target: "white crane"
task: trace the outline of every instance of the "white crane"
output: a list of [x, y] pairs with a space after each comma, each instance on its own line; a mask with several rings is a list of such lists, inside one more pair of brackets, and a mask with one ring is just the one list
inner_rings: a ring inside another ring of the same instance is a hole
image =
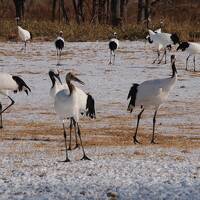
[[193, 55], [193, 62], [194, 72], [195, 70], [195, 55], [200, 54], [200, 43], [190, 42], [181, 42], [177, 49], [177, 51], [180, 50], [184, 51], [190, 54], [188, 56], [186, 59], [186, 69], [187, 71], [188, 61], [189, 57]]
[[66, 75], [66, 82], [68, 86], [68, 91], [67, 89], [63, 89], [56, 93], [55, 98], [54, 107], [57, 114], [60, 118], [62, 120], [64, 133], [65, 145], [66, 153], [66, 157], [65, 162], [69, 162], [70, 161], [68, 157], [67, 146], [66, 136], [66, 132], [64, 123], [66, 119], [70, 119], [73, 118], [77, 127], [78, 131], [78, 135], [80, 139], [80, 143], [82, 148], [83, 154], [83, 156], [81, 160], [91, 160], [86, 156], [85, 151], [82, 142], [81, 134], [79, 124], [80, 104], [78, 94], [76, 88], [71, 82], [72, 81], [76, 81], [82, 84], [85, 84], [80, 80], [75, 76], [75, 75], [70, 72]]
[[[166, 63], [166, 58], [167, 48], [170, 51], [173, 45], [179, 44], [180, 42], [179, 38], [176, 33], [171, 33], [173, 34], [161, 32], [161, 29], [157, 29], [156, 31], [149, 30], [149, 34], [146, 38], [149, 42], [150, 43], [154, 43], [159, 46], [158, 47], [157, 53], [158, 51], [158, 57], [152, 62], [155, 63], [157, 59], [158, 60], [158, 64], [160, 64], [165, 56], [165, 65]], [[160, 60], [159, 59], [160, 55], [160, 51], [163, 47], [164, 48], [164, 52]]]
[[[62, 82], [60, 78], [60, 75], [59, 70], [50, 70], [49, 72], [49, 76], [52, 82], [52, 88], [51, 86], [49, 94], [51, 98], [55, 101], [55, 97], [57, 93], [61, 90], [65, 89], [68, 90], [68, 86], [66, 84], [62, 84]], [[70, 118], [70, 141], [69, 148], [67, 149], [71, 150], [71, 138], [72, 126], [76, 127], [76, 123], [74, 119], [72, 118], [74, 117]], [[76, 143], [76, 147], [74, 148], [77, 148], [79, 146], [77, 140], [76, 130], [75, 128]]]
[[20, 77], [11, 75], [6, 73], [2, 73], [1, 71], [0, 76], [0, 94], [9, 98], [11, 102], [7, 107], [3, 109], [1, 104], [0, 107], [1, 123], [0, 127], [2, 128], [3, 127], [2, 120], [2, 114], [10, 107], [16, 102], [8, 95], [9, 91], [13, 91], [15, 93], [23, 91], [25, 91], [28, 96], [28, 92], [31, 92], [31, 90], [27, 85]]
[[177, 79], [177, 73], [175, 65], [175, 56], [173, 55], [172, 54], [171, 59], [172, 75], [170, 78], [158, 79], [150, 80], [142, 82], [144, 83], [138, 84], [133, 84], [133, 85], [130, 89], [127, 99], [131, 98], [128, 107], [128, 111], [132, 112], [134, 107], [136, 106], [140, 106], [141, 107], [141, 111], [138, 115], [137, 124], [135, 134], [133, 138], [134, 140], [134, 144], [139, 143], [136, 137], [137, 135], [138, 128], [140, 119], [142, 114], [145, 109], [151, 106], [155, 107], [155, 111], [153, 119], [153, 133], [151, 143], [155, 143], [154, 140], [155, 125], [157, 112], [162, 104], [167, 100], [169, 92], [171, 91], [175, 84]]
[[[160, 43], [158, 42], [160, 41], [154, 41], [154, 43], [157, 47], [157, 56], [153, 62], [152, 63], [153, 65], [156, 61], [157, 59], [159, 62], [160, 58], [160, 52], [163, 47], [164, 46]], [[150, 30], [149, 31], [149, 35], [147, 35], [146, 39], [146, 41], [147, 39], [150, 44], [153, 43], [151, 39], [151, 36], [152, 38], [154, 34], [155, 35], [157, 31], [157, 33], [161, 33], [161, 28], [160, 28], [154, 31]]]
[[[27, 41], [31, 40], [32, 38], [32, 33], [24, 29], [19, 26], [18, 27], [18, 33], [20, 38], [24, 43], [25, 47], [24, 45], [25, 52], [26, 50], [26, 45]], [[22, 49], [23, 51], [23, 46]]]
[[[109, 64], [114, 64], [115, 60], [115, 50], [119, 48], [119, 40], [117, 38], [117, 34], [115, 31], [113, 35], [115, 36], [111, 39], [110, 39], [109, 43], [110, 55], [110, 60]], [[113, 57], [113, 62], [111, 61], [112, 59], [112, 55]]]
[[58, 64], [59, 66], [59, 61], [61, 57], [61, 53], [63, 48], [64, 48], [64, 41], [63, 32], [61, 31], [60, 30], [59, 35], [56, 39], [55, 42], [56, 51], [57, 50]]
[[[93, 97], [88, 93], [86, 93], [81, 89], [75, 86], [74, 86], [78, 95], [79, 100], [78, 101], [79, 105], [80, 103], [80, 113], [81, 115], [85, 115], [93, 119], [94, 118], [96, 117], [95, 112], [95, 103]], [[64, 90], [68, 90], [68, 88], [67, 84], [62, 84], [61, 80], [59, 75], [60, 75], [58, 70], [50, 70], [49, 72], [49, 76], [52, 82], [52, 86], [49, 93], [51, 97], [51, 98], [55, 99], [56, 94], [61, 90], [66, 89]], [[70, 139], [69, 148], [67, 149], [71, 150], [72, 134], [71, 136], [72, 128], [74, 125], [75, 133], [76, 144], [74, 149], [78, 148], [79, 146], [77, 138], [76, 129], [76, 122], [73, 117], [71, 118], [70, 119]]]

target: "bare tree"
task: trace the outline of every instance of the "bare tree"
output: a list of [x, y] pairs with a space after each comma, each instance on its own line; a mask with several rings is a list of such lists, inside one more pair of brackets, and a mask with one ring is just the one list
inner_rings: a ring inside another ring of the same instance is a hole
[[73, 0], [74, 10], [75, 10], [76, 20], [79, 25], [81, 22], [84, 22], [83, 8], [84, 4], [84, 0]]
[[101, 23], [105, 23], [106, 18], [105, 14], [106, 16], [106, 8], [105, 10], [106, 6], [105, 8], [106, 3], [105, 5], [106, 1], [107, 0], [99, 0], [98, 15], [98, 17], [99, 23], [103, 24]]
[[121, 0], [120, 12], [122, 21], [127, 22], [127, 8], [128, 0]]
[[117, 26], [121, 25], [121, 21], [120, 10], [120, 2], [121, 4], [120, 0], [111, 0], [111, 18], [112, 16], [111, 22], [113, 26]]
[[25, 0], [13, 0], [15, 6], [16, 12], [16, 17], [21, 18], [19, 19], [24, 18], [24, 10], [25, 12], [24, 8]]
[[92, 15], [92, 22], [94, 23], [98, 23], [99, 22], [98, 17], [99, 2], [99, 0], [93, 0]]
[[58, 0], [52, 0], [52, 21], [56, 20], [55, 19], [55, 15], [56, 7], [56, 1]]
[[[58, 0], [59, 1], [58, 4], [59, 2], [58, 9], [59, 21], [60, 23], [61, 17], [61, 11], [60, 11], [62, 8], [62, 12], [63, 18], [65, 23], [68, 24], [69, 22], [69, 20], [66, 9], [65, 10], [65, 5], [64, 0]], [[52, 21], [56, 20], [55, 19], [56, 7], [57, 0], [54, 0], [52, 2]]]
[[64, 0], [60, 0], [60, 3], [62, 10], [64, 21], [66, 24], [69, 24], [69, 19], [66, 11], [65, 6]]

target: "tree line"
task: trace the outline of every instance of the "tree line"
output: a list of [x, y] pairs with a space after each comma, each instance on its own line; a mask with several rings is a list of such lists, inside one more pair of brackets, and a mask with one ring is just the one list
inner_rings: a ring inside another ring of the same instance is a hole
[[[127, 22], [127, 6], [131, 4], [135, 1], [127, 0], [68, 0], [67, 2], [71, 1], [72, 8], [75, 14], [74, 19], [78, 24], [84, 23], [86, 19], [85, 20], [86, 12], [86, 7], [90, 7], [90, 16], [87, 20], [91, 23], [96, 24], [110, 24], [113, 26], [121, 26], [122, 24]], [[69, 16], [69, 9], [68, 7], [70, 4], [63, 0], [50, 0], [47, 6], [51, 6], [51, 20], [53, 21], [57, 20], [62, 21], [67, 24], [69, 24], [71, 20]], [[157, 4], [160, 0], [135, 0], [138, 6], [137, 13], [137, 22], [140, 23], [144, 21], [149, 21], [150, 16], [151, 12], [151, 8]], [[16, 13], [16, 17], [20, 18], [24, 18], [25, 12], [26, 12], [25, 7], [27, 0], [13, 0], [14, 5]], [[171, 1], [169, 0], [161, 0], [164, 1]]]
[[[129, 22], [133, 23], [133, 17], [135, 22], [139, 24], [144, 23], [148, 26], [149, 21], [154, 18], [169, 17], [173, 17], [173, 19], [182, 21], [190, 19], [194, 22], [195, 21], [199, 21], [198, 13], [200, 8], [200, 0], [41, 0], [43, 1], [35, 0], [0, 0], [0, 18], [5, 14], [6, 10], [9, 11], [9, 17], [14, 15], [13, 10], [15, 8], [15, 16], [21, 19], [33, 18], [63, 22], [66, 24], [70, 24], [71, 22], [75, 22], [78, 24], [82, 24], [86, 22], [93, 24], [108, 24], [114, 26], [120, 26]], [[183, 15], [183, 13], [187, 12], [187, 15]], [[41, 13], [40, 8], [42, 11]]]

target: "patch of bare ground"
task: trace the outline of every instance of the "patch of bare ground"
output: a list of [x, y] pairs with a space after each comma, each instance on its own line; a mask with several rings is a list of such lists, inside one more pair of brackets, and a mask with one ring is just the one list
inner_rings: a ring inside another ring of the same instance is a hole
[[[104, 127], [96, 127], [94, 128], [82, 127], [82, 136], [85, 146], [126, 146], [133, 145], [133, 135], [136, 127], [131, 127], [129, 121], [133, 119], [129, 116], [109, 116], [104, 118], [108, 126]], [[62, 127], [57, 124], [51, 123], [44, 123], [40, 122], [30, 123], [25, 123], [21, 122], [20, 124], [16, 123], [17, 122], [6, 121], [6, 126], [10, 127], [14, 126], [18, 126], [23, 127], [18, 130], [9, 129], [5, 129], [1, 130], [0, 140], [31, 141], [39, 148], [50, 143], [54, 142], [58, 142], [62, 145], [63, 139], [63, 134]], [[191, 134], [188, 134], [188, 136], [181, 136], [175, 133], [172, 135], [165, 135], [156, 131], [156, 140], [157, 144], [154, 145], [150, 144], [151, 138], [152, 136], [151, 129], [144, 129], [142, 126], [139, 128], [138, 139], [141, 143], [141, 144], [137, 146], [149, 146], [169, 148], [177, 148], [186, 153], [193, 149], [200, 148], [200, 137], [195, 137]], [[185, 125], [184, 129], [188, 129], [189, 130], [195, 128], [195, 127]], [[83, 124], [91, 123], [91, 121], [83, 120]], [[99, 121], [95, 121], [95, 123], [103, 123], [100, 119]], [[74, 132], [72, 132], [73, 136], [73, 142], [74, 140]]]

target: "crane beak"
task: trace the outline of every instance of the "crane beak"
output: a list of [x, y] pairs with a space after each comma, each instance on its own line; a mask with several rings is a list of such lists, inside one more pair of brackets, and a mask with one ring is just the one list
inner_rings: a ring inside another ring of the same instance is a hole
[[73, 76], [73, 80], [76, 81], [81, 84], [84, 85], [84, 82], [77, 78], [78, 77]]
[[62, 86], [62, 82], [59, 75], [60, 74], [56, 75], [56, 77], [61, 84]]

